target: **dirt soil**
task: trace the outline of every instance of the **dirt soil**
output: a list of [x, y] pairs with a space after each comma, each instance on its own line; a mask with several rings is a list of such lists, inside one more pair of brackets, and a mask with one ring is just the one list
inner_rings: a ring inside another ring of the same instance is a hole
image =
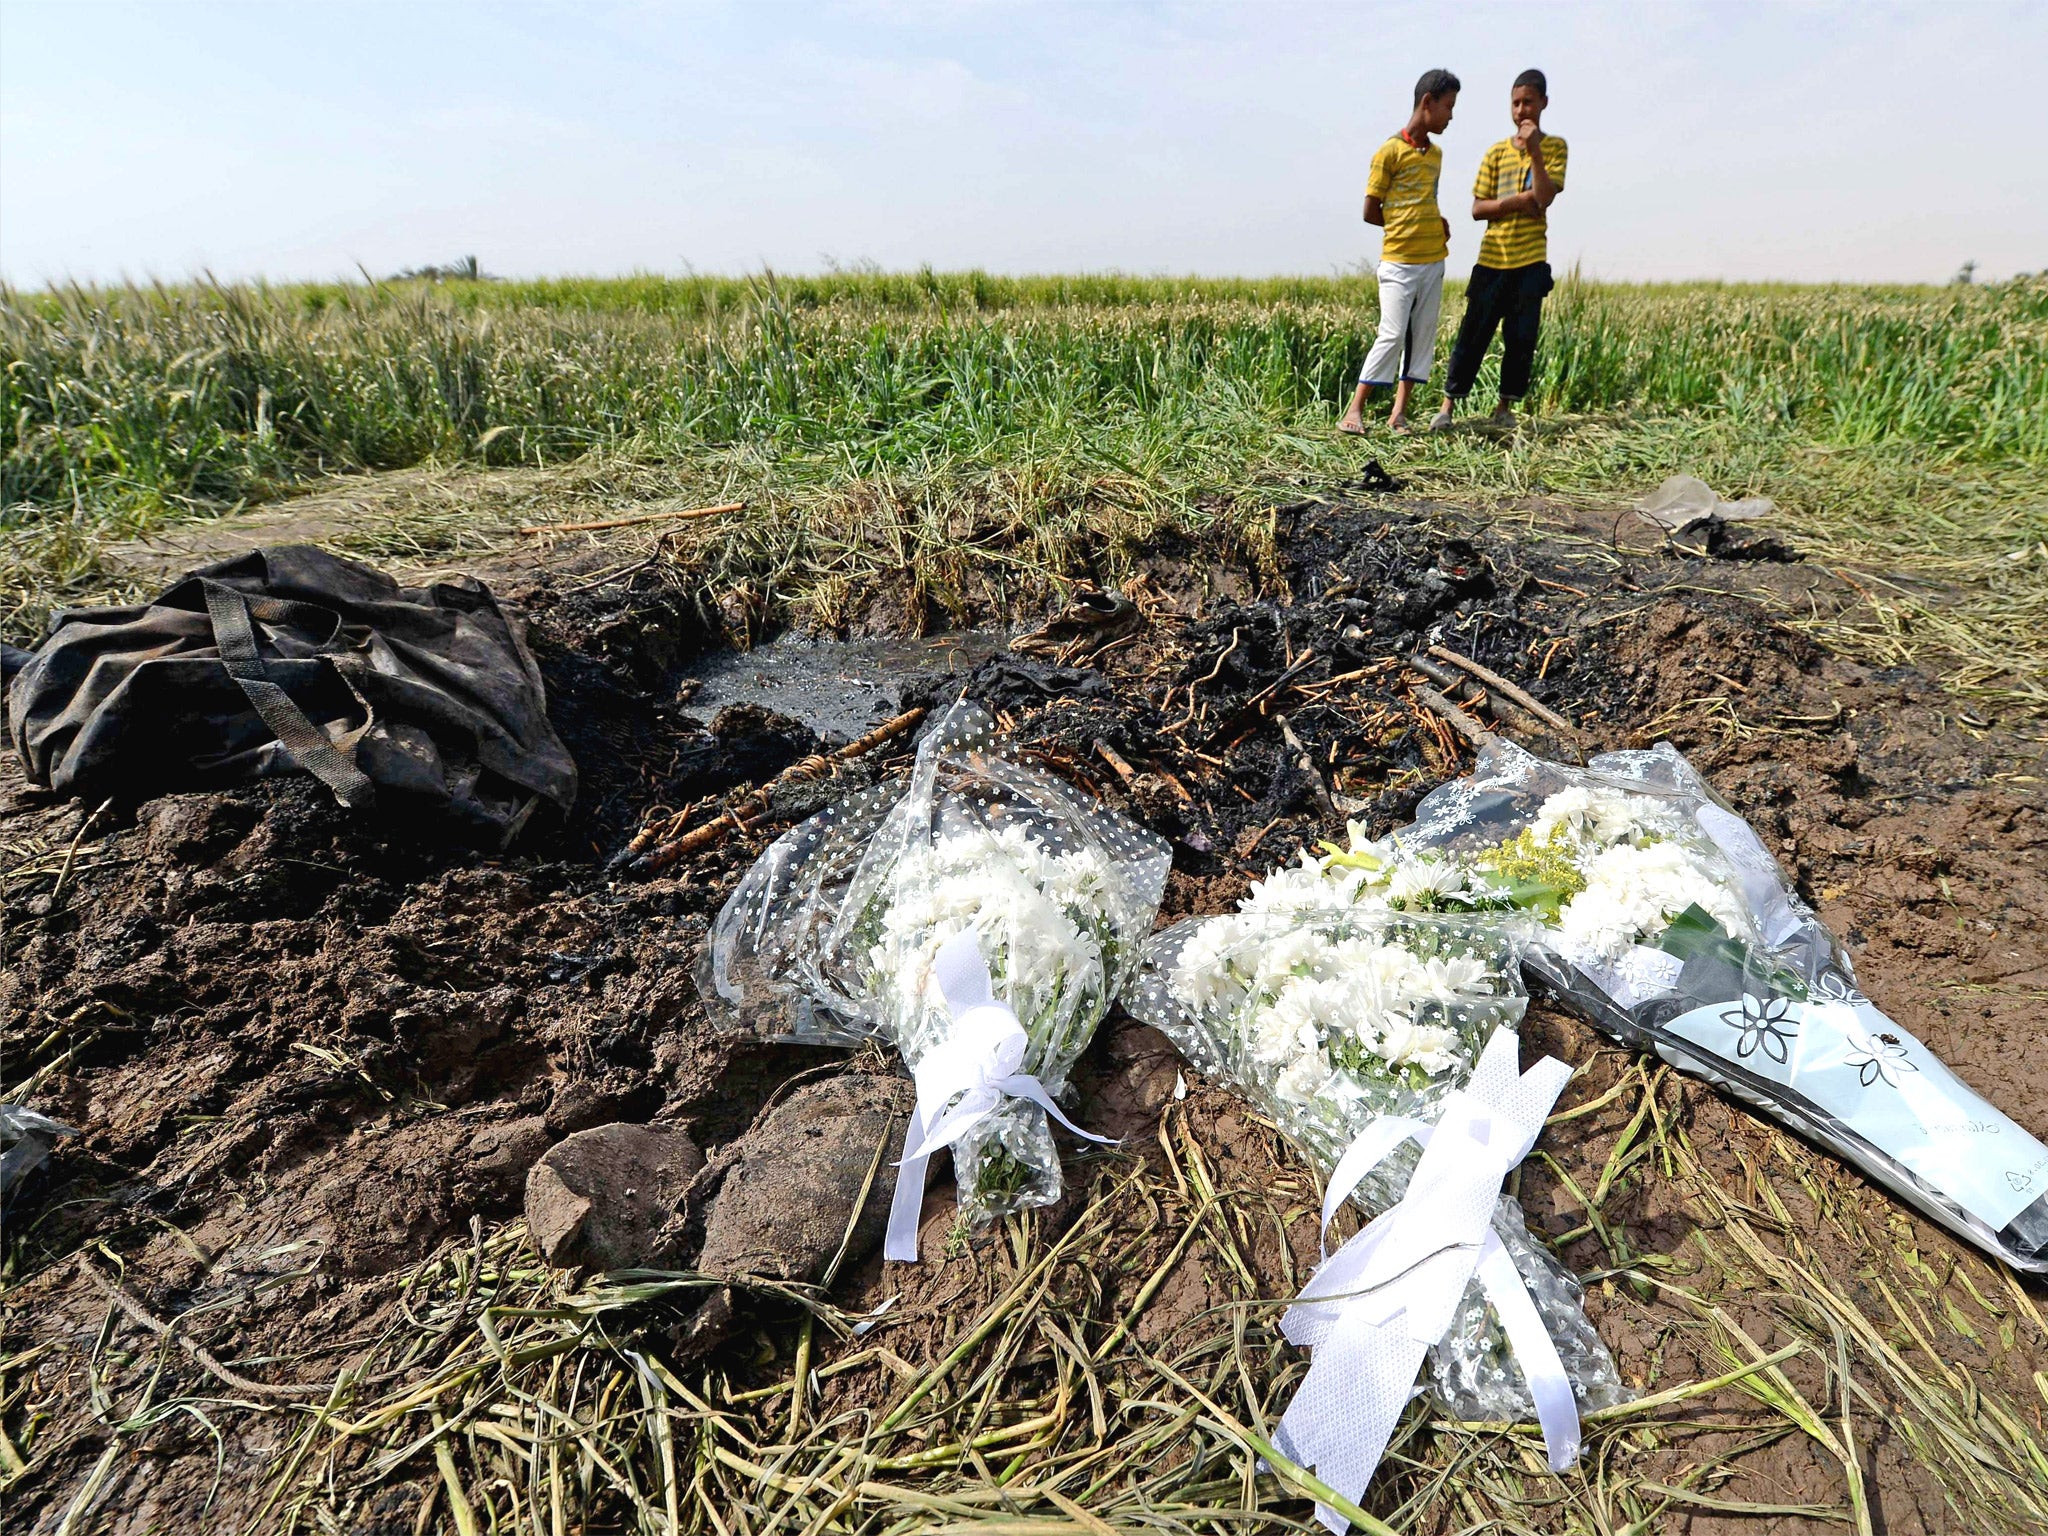
[[[676, 693], [690, 663], [723, 643], [717, 596], [656, 565], [609, 584], [539, 573], [500, 589], [529, 610], [556, 721], [585, 775], [575, 815], [490, 858], [439, 841], [428, 828], [353, 819], [309, 779], [163, 798], [89, 817], [0, 769], [0, 847], [7, 850], [0, 1004], [5, 1092], [79, 1128], [7, 1209], [0, 1424], [24, 1465], [5, 1494], [12, 1531], [240, 1530], [256, 1513], [279, 1430], [108, 1295], [113, 1282], [236, 1375], [269, 1385], [326, 1382], [394, 1321], [404, 1278], [433, 1251], [519, 1217], [528, 1167], [570, 1133], [622, 1119], [683, 1127], [716, 1163], [798, 1075], [840, 1071], [844, 1054], [761, 1044], [710, 1023], [691, 976], [709, 922], [749, 861], [794, 815], [906, 761], [909, 737], [649, 879], [619, 859], [643, 823], [756, 786], [826, 745], [801, 721], [741, 704], [707, 719]], [[1798, 626], [1856, 600], [1845, 581], [1808, 563], [1690, 557], [1601, 515], [1533, 501], [1491, 516], [1338, 486], [1281, 511], [1272, 556], [1166, 540], [1136, 552], [1138, 627], [1100, 642], [1086, 632], [1022, 664], [902, 680], [899, 702], [982, 696], [1027, 750], [1173, 841], [1165, 919], [1226, 909], [1256, 873], [1355, 816], [1384, 831], [1471, 752], [1416, 704], [1400, 654], [1436, 641], [1518, 680], [1603, 747], [1673, 740], [1753, 823], [1850, 950], [1869, 995], [2022, 1124], [2048, 1131], [2048, 828], [2039, 742], [1983, 722], [1913, 669], [1876, 670], [1828, 653]], [[1941, 1353], [2041, 1436], [2048, 1352], [2039, 1282], [2000, 1285], [1966, 1249], [1827, 1160], [1810, 1158], [1814, 1210], [1759, 1196], [1759, 1169], [1783, 1144], [1760, 1119], [1698, 1084], [1666, 1078], [1658, 1099], [1746, 1219], [1798, 1237], [1804, 1261], [1874, 1302], [1873, 1259], [1813, 1212], [1839, 1203], [1942, 1279], [1966, 1270], [1985, 1305], [1942, 1336]], [[1158, 1156], [1167, 1114], [1230, 1185], [1298, 1195], [1244, 1250], [1265, 1296], [1285, 1296], [1315, 1262], [1312, 1198], [1302, 1165], [1228, 1093], [1183, 1077], [1162, 1038], [1113, 1016], [1078, 1074], [1080, 1122], [1123, 1137], [1129, 1155]], [[1553, 1127], [1520, 1183], [1532, 1228], [1584, 1274], [1645, 1254], [1677, 1257], [1707, 1292], [1720, 1220], [1637, 1165], [1588, 1231], [1584, 1203], [1631, 1108], [1625, 1100]], [[849, 1253], [834, 1298], [851, 1312], [901, 1298], [879, 1338], [914, 1367], [946, 1343], [945, 1320], [1001, 1282], [1000, 1245], [951, 1239], [951, 1187], [940, 1179], [926, 1197], [925, 1264], [913, 1271]], [[1729, 1459], [1716, 1496], [1789, 1508], [1841, 1505], [1845, 1471], [1804, 1436], [1762, 1433], [1757, 1400], [1728, 1390], [1701, 1404], [1718, 1429], [1668, 1453], [1671, 1474], [1709, 1445]], [[1649, 1391], [1728, 1370], [1668, 1294], [1606, 1280], [1587, 1306], [1630, 1383]], [[1881, 1383], [1855, 1420], [1878, 1531], [1954, 1530], [1942, 1490], [1888, 1421]], [[1560, 1107], [1593, 1103], [1637, 1066], [1584, 1026], [1539, 1006], [1527, 1045], [1587, 1064]], [[1137, 1328], [1155, 1340], [1234, 1294], [1232, 1276], [1190, 1263], [1170, 1271]], [[772, 1309], [721, 1349], [731, 1370], [774, 1380], [794, 1325]], [[149, 1372], [208, 1402], [207, 1419], [119, 1422]], [[1760, 1521], [1689, 1504], [1659, 1530], [1835, 1529], [1800, 1513]], [[1767, 1350], [1785, 1338], [1782, 1316], [1732, 1284], [1716, 1300]], [[365, 1505], [360, 1530], [411, 1529], [418, 1497]], [[872, 1379], [857, 1370], [830, 1379], [824, 1407]], [[1546, 738], [1510, 709], [1499, 728], [1539, 747]], [[430, 1490], [435, 1466], [424, 1453], [401, 1474]], [[1104, 1217], [1144, 1233], [1143, 1207]]]

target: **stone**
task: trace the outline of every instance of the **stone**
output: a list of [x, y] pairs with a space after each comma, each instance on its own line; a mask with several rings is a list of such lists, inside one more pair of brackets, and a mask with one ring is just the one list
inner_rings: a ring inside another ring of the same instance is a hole
[[661, 1236], [690, 1182], [704, 1167], [704, 1157], [690, 1137], [678, 1129], [618, 1122], [580, 1131], [557, 1144], [533, 1165], [527, 1177], [525, 1209], [529, 1230], [544, 1257], [550, 1264], [608, 1270], [658, 1266], [668, 1257]]
[[843, 1240], [879, 1146], [885, 1148], [847, 1252], [848, 1264], [864, 1258], [881, 1240], [894, 1187], [895, 1163], [915, 1095], [910, 1081], [854, 1072], [806, 1085], [777, 1104], [719, 1157], [724, 1170], [705, 1218], [704, 1242], [694, 1267], [722, 1279], [749, 1275], [803, 1282], [819, 1281]]
[[[803, 1086], [759, 1117], [749, 1131], [722, 1150], [692, 1193], [692, 1206], [708, 1195], [702, 1243], [693, 1267], [705, 1275], [742, 1283], [748, 1277], [809, 1283], [822, 1281], [844, 1242], [843, 1269], [863, 1261], [882, 1241], [897, 1176], [896, 1161], [916, 1096], [911, 1081], [855, 1071]], [[735, 1323], [735, 1297], [730, 1286], [712, 1294], [689, 1325], [683, 1345], [686, 1356], [704, 1351], [727, 1335]], [[855, 1211], [872, 1167], [874, 1177], [856, 1221]]]

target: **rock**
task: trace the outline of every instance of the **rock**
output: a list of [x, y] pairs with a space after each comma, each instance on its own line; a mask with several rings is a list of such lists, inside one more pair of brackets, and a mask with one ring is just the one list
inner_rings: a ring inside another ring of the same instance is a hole
[[652, 1266], [664, 1257], [660, 1236], [691, 1181], [704, 1168], [704, 1156], [684, 1132], [662, 1127], [615, 1123], [582, 1131], [557, 1144], [529, 1170], [524, 1208], [529, 1229], [547, 1262], [563, 1266], [579, 1265], [605, 1270]]
[[893, 1156], [914, 1101], [914, 1086], [906, 1079], [850, 1073], [805, 1086], [778, 1104], [721, 1155], [717, 1191], [706, 1216], [704, 1241], [695, 1268], [724, 1279], [747, 1275], [806, 1282], [819, 1280], [839, 1247], [879, 1145], [889, 1143], [850, 1246], [846, 1261], [855, 1263], [880, 1242], [893, 1189]]
[[[841, 1267], [858, 1263], [881, 1243], [894, 1190], [895, 1160], [916, 1096], [909, 1080], [852, 1072], [801, 1087], [760, 1118], [749, 1131], [722, 1151], [692, 1191], [693, 1205], [708, 1195], [701, 1248], [693, 1267], [704, 1274], [735, 1280], [748, 1276], [804, 1282], [821, 1281], [843, 1241], [879, 1147], [884, 1149]], [[688, 1341], [693, 1350], [708, 1348], [730, 1329], [733, 1302], [729, 1291], [715, 1294], [692, 1323]]]

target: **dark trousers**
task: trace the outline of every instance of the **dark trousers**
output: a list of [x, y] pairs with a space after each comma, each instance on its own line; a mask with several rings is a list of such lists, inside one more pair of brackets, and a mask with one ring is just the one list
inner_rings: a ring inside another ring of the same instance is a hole
[[1546, 262], [1505, 270], [1475, 265], [1468, 284], [1466, 306], [1450, 362], [1445, 392], [1451, 399], [1462, 400], [1472, 388], [1496, 329], [1503, 333], [1503, 354], [1500, 375], [1500, 395], [1503, 400], [1518, 400], [1529, 391], [1543, 299], [1553, 286], [1550, 265]]

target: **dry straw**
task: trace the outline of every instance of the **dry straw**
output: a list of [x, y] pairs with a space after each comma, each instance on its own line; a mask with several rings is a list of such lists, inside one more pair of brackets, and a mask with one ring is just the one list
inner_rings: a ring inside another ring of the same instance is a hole
[[[278, 1418], [283, 1440], [248, 1532], [350, 1530], [395, 1490], [412, 1528], [483, 1532], [892, 1532], [946, 1528], [986, 1534], [1310, 1529], [1308, 1500], [1328, 1492], [1276, 1454], [1268, 1437], [1302, 1364], [1277, 1338], [1275, 1296], [1293, 1285], [1279, 1229], [1312, 1223], [1316, 1192], [1299, 1172], [1229, 1181], [1176, 1105], [1147, 1153], [1096, 1157], [1084, 1205], [1058, 1233], [1021, 1219], [953, 1267], [965, 1282], [948, 1305], [899, 1307], [869, 1330], [805, 1287], [761, 1288], [767, 1315], [806, 1316], [808, 1348], [773, 1351], [743, 1377], [729, 1364], [672, 1366], [668, 1340], [709, 1283], [693, 1275], [638, 1274], [580, 1286], [537, 1262], [517, 1222], [450, 1247], [397, 1286], [400, 1304], [385, 1335], [303, 1406], [245, 1400], [237, 1408]], [[1535, 1425], [1444, 1422], [1419, 1405], [1403, 1421], [1368, 1510], [1351, 1512], [1362, 1530], [1655, 1531], [1682, 1513], [1805, 1517], [1863, 1533], [1882, 1529], [1874, 1445], [1909, 1455], [1953, 1529], [2016, 1534], [2048, 1523], [2048, 1476], [2034, 1408], [1949, 1362], [1983, 1331], [2048, 1338], [2026, 1291], [1973, 1255], [1926, 1261], [1884, 1201], [1768, 1128], [1752, 1127], [1741, 1193], [1704, 1166], [1685, 1126], [1712, 1105], [1706, 1090], [1602, 1048], [1614, 1084], [1556, 1115], [1558, 1186], [1584, 1217], [1609, 1259], [1595, 1278], [1607, 1317], [1666, 1340], [1656, 1356], [1707, 1364], [1675, 1379], [1645, 1377], [1637, 1401], [1590, 1417], [1584, 1464], [1560, 1480], [1545, 1471]], [[1676, 1254], [1633, 1253], [1605, 1206], [1649, 1178], [1669, 1183], [1698, 1227]], [[1798, 1440], [1819, 1456], [1829, 1496], [1797, 1503], [1769, 1496], [1741, 1462], [1772, 1442]], [[128, 1434], [178, 1411], [221, 1413], [217, 1399], [146, 1401]], [[1162, 1303], [1198, 1274], [1208, 1304]]]

